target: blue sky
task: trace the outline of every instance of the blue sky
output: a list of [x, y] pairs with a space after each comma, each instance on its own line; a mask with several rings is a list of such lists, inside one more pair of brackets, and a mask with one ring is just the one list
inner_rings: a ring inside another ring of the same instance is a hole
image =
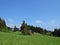
[[11, 27], [14, 27], [15, 24], [17, 27], [21, 27], [20, 26], [23, 20], [25, 20], [27, 23], [28, 24], [36, 26], [43, 27], [45, 30], [45, 28], [49, 30], [53, 30], [55, 28], [60, 28], [60, 0], [0, 0], [0, 17], [6, 20], [7, 25]]

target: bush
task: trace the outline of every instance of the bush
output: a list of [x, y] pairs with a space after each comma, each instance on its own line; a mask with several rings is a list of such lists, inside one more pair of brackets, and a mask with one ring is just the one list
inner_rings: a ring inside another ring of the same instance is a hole
[[32, 31], [31, 30], [27, 30], [26, 27], [23, 31], [22, 29], [22, 34], [27, 35], [31, 35], [32, 33]]

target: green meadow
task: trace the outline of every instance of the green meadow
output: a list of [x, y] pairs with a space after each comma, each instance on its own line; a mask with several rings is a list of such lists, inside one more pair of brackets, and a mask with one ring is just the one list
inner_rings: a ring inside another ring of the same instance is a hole
[[55, 37], [44, 35], [40, 35], [42, 34], [35, 33], [32, 35], [23, 35], [19, 32], [0, 32], [0, 45], [60, 45], [60, 38], [59, 37]]

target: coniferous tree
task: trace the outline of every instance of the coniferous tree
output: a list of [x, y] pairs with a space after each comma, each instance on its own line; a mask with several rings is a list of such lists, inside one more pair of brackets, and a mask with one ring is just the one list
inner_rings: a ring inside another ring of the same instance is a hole
[[6, 23], [4, 19], [0, 18], [0, 31], [6, 31]]
[[27, 35], [31, 35], [32, 33], [32, 31], [31, 31], [29, 26], [25, 23], [25, 22], [24, 20], [20, 28], [22, 33], [22, 34]]
[[52, 33], [54, 37], [55, 36], [60, 37], [60, 27], [58, 30], [57, 28], [53, 30], [55, 31]]

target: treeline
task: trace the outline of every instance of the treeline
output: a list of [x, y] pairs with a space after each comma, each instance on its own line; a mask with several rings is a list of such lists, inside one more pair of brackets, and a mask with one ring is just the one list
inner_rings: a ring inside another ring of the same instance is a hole
[[54, 29], [54, 31], [53, 32], [46, 29], [40, 28], [42, 27], [37, 27], [36, 25], [36, 27], [32, 25], [28, 25], [25, 21], [23, 21], [20, 28], [17, 28], [15, 25], [14, 28], [8, 27], [6, 24], [5, 20], [1, 18], [0, 19], [0, 32], [7, 32], [11, 31], [15, 32], [18, 31], [25, 35], [30, 35], [34, 34], [34, 32], [45, 35], [55, 36], [60, 37], [60, 29]]
[[6, 31], [7, 28], [5, 20], [0, 18], [0, 31], [2, 31], [6, 32], [7, 30]]
[[7, 26], [5, 20], [1, 18], [0, 19], [0, 32], [6, 32], [13, 31], [14, 32], [19, 31], [19, 27], [18, 29], [15, 25], [14, 28], [14, 29], [10, 27]]
[[32, 25], [27, 25], [27, 22], [26, 24], [24, 20], [22, 24], [21, 23], [20, 31], [24, 34], [33, 34], [34, 32], [42, 34], [51, 35], [52, 35], [52, 32], [47, 30], [40, 27], [37, 27], [36, 25], [36, 27]]
[[56, 27], [56, 30], [55, 28], [53, 33], [52, 31], [53, 36], [57, 36], [60, 37], [60, 27], [58, 30]]

